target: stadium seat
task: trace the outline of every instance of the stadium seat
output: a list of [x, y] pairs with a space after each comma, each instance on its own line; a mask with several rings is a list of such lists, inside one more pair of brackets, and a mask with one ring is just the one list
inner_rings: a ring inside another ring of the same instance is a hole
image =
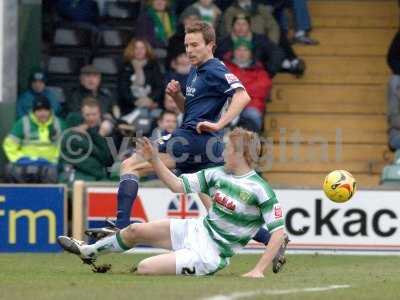
[[400, 149], [398, 150], [396, 150], [395, 155], [394, 162], [392, 162], [396, 165], [400, 165]]
[[46, 69], [48, 73], [49, 77], [49, 85], [60, 86], [64, 87], [74, 85], [72, 84], [77, 84], [79, 75], [80, 69], [86, 62], [81, 58], [76, 58], [64, 56], [50, 56], [47, 61]]
[[133, 2], [120, 2], [108, 1], [105, 5], [105, 14], [103, 24], [115, 28], [120, 28], [118, 29], [124, 28], [132, 31], [134, 30], [135, 22], [140, 12], [141, 6], [141, 1]]
[[119, 69], [119, 62], [117, 58], [116, 57], [108, 56], [102, 56], [98, 57], [95, 57], [92, 62], [92, 63], [102, 74], [102, 81], [105, 82], [117, 82], [118, 75]]
[[83, 28], [73, 27], [60, 27], [55, 30], [52, 42], [50, 49], [51, 54], [56, 55], [62, 54], [68, 56], [81, 57], [89, 59], [91, 55], [94, 44], [95, 39], [91, 30]]
[[386, 166], [385, 166], [382, 172], [382, 175], [381, 180], [383, 183], [392, 182], [399, 182], [400, 184], [400, 166], [398, 165], [388, 165]]
[[133, 36], [132, 31], [128, 30], [106, 29], [102, 31], [101, 30], [100, 35], [98, 48], [96, 52], [97, 55], [106, 55], [110, 54], [115, 55], [122, 55], [123, 50], [128, 44], [130, 40]]

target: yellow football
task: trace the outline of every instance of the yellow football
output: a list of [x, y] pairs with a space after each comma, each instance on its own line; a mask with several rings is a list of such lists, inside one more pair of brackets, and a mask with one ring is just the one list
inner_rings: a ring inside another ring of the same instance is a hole
[[356, 191], [356, 181], [352, 174], [345, 170], [336, 170], [329, 173], [325, 178], [323, 185], [323, 189], [327, 197], [331, 200], [337, 203], [343, 203], [351, 199]]

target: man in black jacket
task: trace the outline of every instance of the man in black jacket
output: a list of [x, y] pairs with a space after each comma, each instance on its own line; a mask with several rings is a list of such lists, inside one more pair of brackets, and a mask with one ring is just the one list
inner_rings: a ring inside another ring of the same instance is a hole
[[115, 103], [114, 99], [111, 93], [108, 89], [101, 87], [101, 74], [94, 65], [86, 65], [81, 69], [80, 80], [80, 86], [73, 90], [67, 98], [65, 106], [65, 115], [72, 112], [80, 112], [82, 104], [83, 99], [90, 96], [96, 98], [99, 102], [102, 113], [112, 115]]

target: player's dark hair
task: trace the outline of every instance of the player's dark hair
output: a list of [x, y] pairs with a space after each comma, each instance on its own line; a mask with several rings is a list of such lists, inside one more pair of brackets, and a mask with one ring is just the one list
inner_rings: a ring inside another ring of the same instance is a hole
[[191, 33], [195, 33], [199, 32], [203, 34], [202, 35], [206, 44], [212, 43], [216, 44], [216, 36], [214, 28], [208, 23], [201, 21], [197, 21], [185, 27], [185, 32], [186, 34]]

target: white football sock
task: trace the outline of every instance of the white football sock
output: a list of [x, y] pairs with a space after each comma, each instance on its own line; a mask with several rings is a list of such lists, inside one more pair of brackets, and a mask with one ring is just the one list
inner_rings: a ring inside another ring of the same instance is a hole
[[126, 245], [125, 245], [120, 236], [119, 232], [115, 234], [104, 238], [99, 240], [95, 244], [82, 246], [80, 247], [81, 253], [85, 256], [101, 255], [109, 253], [120, 253], [130, 249], [131, 248]]

